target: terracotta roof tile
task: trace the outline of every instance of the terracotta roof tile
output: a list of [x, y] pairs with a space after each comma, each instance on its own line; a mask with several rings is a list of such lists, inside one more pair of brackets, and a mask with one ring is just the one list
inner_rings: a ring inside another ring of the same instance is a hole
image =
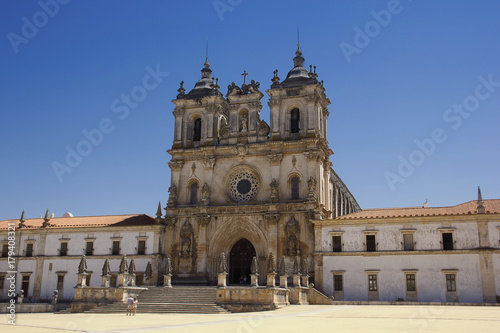
[[[370, 209], [361, 210], [361, 211], [334, 218], [339, 220], [352, 219], [386, 218], [404, 217], [423, 216], [461, 215], [472, 214], [477, 214], [477, 200], [473, 200], [468, 202], [454, 206], [442, 207], [414, 207], [392, 208]], [[484, 205], [486, 213], [500, 213], [500, 199], [492, 199], [488, 200], [484, 200]]]
[[[50, 226], [49, 228], [70, 228], [93, 227], [124, 226], [133, 226], [152, 225], [156, 224], [155, 219], [150, 216], [143, 214], [135, 214], [133, 215], [119, 215], [97, 216], [66, 217], [51, 218], [49, 222]], [[44, 221], [43, 218], [37, 218], [35, 219], [26, 219], [25, 221], [26, 229], [41, 228]], [[5, 220], [0, 222], [0, 230], [8, 229], [8, 224], [14, 222], [17, 229], [20, 220]]]

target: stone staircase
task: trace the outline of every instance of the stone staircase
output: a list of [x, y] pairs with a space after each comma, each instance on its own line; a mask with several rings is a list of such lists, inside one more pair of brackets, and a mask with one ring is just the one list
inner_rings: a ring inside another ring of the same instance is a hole
[[[138, 298], [138, 302], [137, 313], [187, 313], [200, 314], [223, 313], [228, 313], [230, 312], [216, 304], [216, 287], [200, 286], [186, 286], [178, 287], [174, 286], [173, 288], [153, 287], [148, 287], [148, 290], [141, 293]], [[116, 302], [108, 305], [102, 305], [93, 309], [86, 311], [86, 313], [126, 313], [127, 304], [120, 302]]]

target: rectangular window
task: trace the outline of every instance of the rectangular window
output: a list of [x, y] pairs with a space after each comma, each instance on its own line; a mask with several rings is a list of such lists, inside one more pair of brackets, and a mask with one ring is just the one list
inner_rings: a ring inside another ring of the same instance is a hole
[[377, 251], [376, 250], [376, 246], [375, 235], [366, 235], [366, 251], [371, 252]]
[[33, 243], [27, 243], [26, 246], [26, 254], [25, 252], [26, 257], [32, 257], [33, 255]]
[[291, 180], [291, 199], [294, 200], [299, 200], [299, 178], [297, 177], [293, 177]]
[[446, 274], [446, 278], [447, 290], [449, 292], [455, 292], [456, 290], [456, 275], [454, 274]]
[[443, 250], [453, 250], [453, 235], [450, 231], [449, 233], [445, 232], [443, 233], [442, 234], [442, 238]]
[[61, 242], [60, 251], [60, 256], [66, 256], [68, 251], [68, 243], [66, 242]]
[[120, 253], [120, 241], [113, 241], [112, 244], [112, 255], [119, 255]]
[[8, 257], [8, 244], [3, 244], [2, 247], [2, 257]]
[[57, 278], [57, 290], [63, 290], [64, 288], [64, 275], [58, 275]]
[[3, 290], [4, 288], [5, 279], [5, 275], [0, 275], [0, 290]]
[[88, 241], [90, 242], [86, 242], [86, 250], [85, 252], [86, 256], [92, 256], [94, 252], [93, 243], [92, 241]]
[[377, 275], [375, 274], [370, 274], [368, 277], [369, 287], [369, 291], [377, 291]]
[[333, 252], [341, 252], [342, 250], [341, 242], [342, 238], [341, 236], [332, 236]]
[[343, 276], [341, 275], [334, 275], [334, 291], [342, 291], [343, 289]]
[[403, 233], [404, 249], [406, 251], [413, 251], [414, 249], [413, 233], [405, 233], [404, 235]]
[[406, 274], [406, 291], [411, 292], [412, 292], [416, 291], [415, 274]]
[[144, 255], [145, 253], [146, 245], [146, 241], [144, 240], [139, 240], [138, 243], [138, 255]]
[[28, 275], [23, 275], [22, 279], [22, 283], [21, 288], [24, 292], [24, 296], [27, 297], [28, 297], [29, 289], [29, 284], [30, 276]]

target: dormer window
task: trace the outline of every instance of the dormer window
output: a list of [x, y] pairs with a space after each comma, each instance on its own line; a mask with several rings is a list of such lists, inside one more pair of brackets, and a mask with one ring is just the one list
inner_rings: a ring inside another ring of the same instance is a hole
[[300, 129], [300, 114], [299, 109], [295, 108], [291, 111], [291, 133], [299, 133]]
[[202, 119], [198, 118], [194, 121], [193, 136], [193, 141], [196, 142], [201, 140], [201, 120]]

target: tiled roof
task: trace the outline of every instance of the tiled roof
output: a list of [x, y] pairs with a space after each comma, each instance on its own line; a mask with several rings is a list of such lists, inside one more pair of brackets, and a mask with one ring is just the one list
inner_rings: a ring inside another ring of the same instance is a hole
[[[357, 212], [337, 217], [336, 220], [355, 219], [386, 218], [411, 217], [416, 216], [433, 216], [456, 215], [460, 215], [477, 214], [477, 208], [478, 204], [476, 199], [465, 203], [454, 206], [442, 207], [415, 207], [393, 208], [371, 209], [367, 209]], [[490, 200], [484, 200], [485, 214], [493, 213], [500, 213], [500, 199], [492, 199]]]
[[[150, 216], [143, 214], [136, 214], [132, 215], [120, 215], [98, 216], [66, 217], [51, 218], [49, 222], [50, 226], [49, 228], [71, 228], [92, 227], [125, 226], [139, 226], [156, 224], [155, 219]], [[35, 219], [25, 219], [25, 229], [41, 228], [44, 221], [43, 218], [37, 218]], [[5, 220], [0, 222], [0, 230], [8, 229], [8, 224], [14, 222], [17, 229], [20, 221], [19, 220]]]

